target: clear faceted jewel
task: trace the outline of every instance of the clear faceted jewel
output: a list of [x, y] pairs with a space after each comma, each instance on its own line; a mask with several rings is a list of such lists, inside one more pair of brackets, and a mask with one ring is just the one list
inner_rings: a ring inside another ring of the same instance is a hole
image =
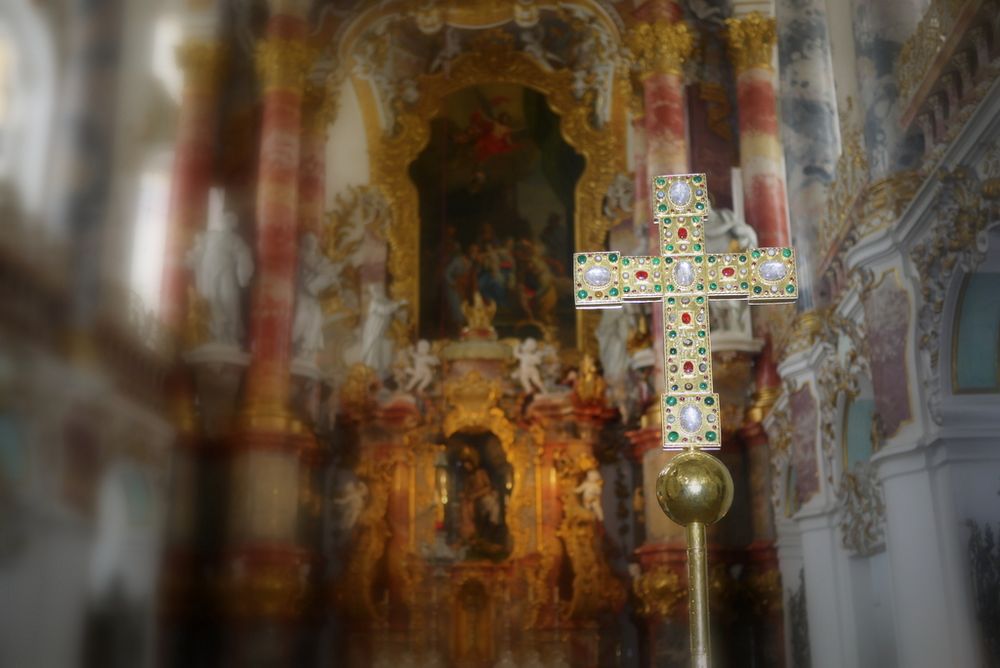
[[680, 424], [683, 429], [690, 433], [696, 432], [700, 429], [702, 422], [702, 415], [700, 409], [693, 405], [687, 405], [680, 410]]
[[761, 264], [759, 271], [762, 278], [771, 281], [775, 281], [784, 278], [787, 272], [785, 264], [778, 260], [770, 260]]
[[690, 286], [695, 281], [695, 272], [692, 263], [686, 260], [683, 260], [678, 262], [674, 270], [674, 275], [675, 281], [679, 286], [684, 287]]
[[675, 206], [682, 207], [686, 206], [690, 201], [692, 193], [690, 186], [686, 181], [675, 181], [670, 187], [668, 191], [668, 196], [670, 200]]
[[584, 272], [583, 277], [586, 282], [591, 286], [597, 288], [602, 287], [611, 282], [611, 272], [609, 268], [597, 265], [589, 268]]

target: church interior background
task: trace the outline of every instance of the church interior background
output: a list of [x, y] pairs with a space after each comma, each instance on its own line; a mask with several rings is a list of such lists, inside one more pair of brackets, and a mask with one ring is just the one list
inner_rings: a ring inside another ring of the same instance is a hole
[[0, 666], [688, 666], [688, 584], [683, 528], [666, 519], [655, 498], [656, 475], [674, 454], [661, 448], [662, 352], [674, 334], [658, 305], [631, 303], [616, 311], [575, 311], [574, 251], [611, 249], [640, 256], [657, 247], [655, 178], [672, 174], [707, 174], [706, 251], [734, 255], [755, 247], [796, 247], [799, 301], [752, 311], [743, 302], [710, 303], [715, 385], [722, 405], [721, 457], [736, 481], [732, 510], [707, 533], [714, 665], [805, 668], [1000, 666], [1000, 6], [990, 0], [4, 0], [0, 16]]

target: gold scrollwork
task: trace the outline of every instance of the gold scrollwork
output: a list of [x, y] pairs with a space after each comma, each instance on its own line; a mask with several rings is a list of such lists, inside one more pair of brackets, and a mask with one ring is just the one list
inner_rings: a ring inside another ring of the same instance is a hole
[[629, 33], [628, 44], [633, 56], [634, 64], [642, 77], [658, 74], [682, 74], [684, 65], [691, 55], [694, 47], [694, 35], [685, 22], [665, 22], [659, 21], [654, 23], [641, 23]]
[[641, 575], [633, 581], [633, 589], [639, 601], [638, 610], [639, 615], [646, 618], [667, 618], [674, 614], [687, 595], [686, 588], [677, 572], [664, 565], [660, 565]]
[[731, 59], [737, 72], [741, 73], [751, 69], [760, 69], [773, 70], [773, 52], [777, 40], [776, 19], [757, 12], [752, 12], [743, 17], [726, 19], [727, 37]]
[[[409, 175], [409, 167], [430, 140], [430, 121], [443, 109], [444, 100], [451, 94], [479, 83], [506, 83], [528, 87], [545, 95], [549, 106], [560, 118], [563, 138], [585, 158], [585, 166], [576, 187], [574, 228], [578, 248], [598, 248], [603, 244], [609, 221], [602, 215], [604, 196], [617, 174], [626, 170], [624, 123], [614, 122], [598, 128], [593, 125], [593, 106], [587, 99], [577, 100], [572, 91], [573, 72], [567, 69], [546, 70], [533, 58], [517, 49], [509, 35], [501, 30], [489, 30], [475, 37], [468, 50], [453, 61], [448, 74], [420, 75], [419, 80], [420, 97], [411, 106], [398, 108], [393, 132], [374, 131], [369, 127], [368, 136], [372, 146], [371, 181], [385, 193], [392, 212], [388, 235], [393, 298], [409, 300], [415, 322], [419, 322], [419, 256], [420, 234], [419, 194]], [[577, 341], [580, 348], [592, 343], [592, 327], [584, 324], [596, 325], [596, 316], [577, 313]], [[354, 84], [362, 101], [371, 99], [372, 93], [364, 81], [355, 78]], [[365, 123], [378, 123], [376, 114], [365, 114]]]

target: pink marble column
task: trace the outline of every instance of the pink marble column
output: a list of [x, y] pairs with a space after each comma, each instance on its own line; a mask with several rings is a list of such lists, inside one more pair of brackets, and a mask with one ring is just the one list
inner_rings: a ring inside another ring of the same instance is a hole
[[263, 112], [256, 209], [257, 217], [257, 265], [250, 323], [251, 361], [247, 379], [243, 419], [244, 427], [251, 431], [286, 432], [292, 423], [289, 413], [291, 327], [294, 307], [298, 234], [298, 197], [302, 98], [306, 73], [311, 63], [309, 49], [305, 43], [306, 23], [300, 14], [275, 14], [268, 22], [266, 37], [258, 46], [256, 53], [263, 91]]
[[755, 12], [739, 18], [727, 19], [730, 53], [737, 75], [738, 114], [740, 141], [740, 160], [744, 186], [744, 204], [746, 220], [757, 231], [760, 246], [786, 246], [790, 244], [790, 231], [788, 218], [783, 153], [779, 135], [778, 111], [774, 69], [772, 64], [776, 35], [775, 19]]

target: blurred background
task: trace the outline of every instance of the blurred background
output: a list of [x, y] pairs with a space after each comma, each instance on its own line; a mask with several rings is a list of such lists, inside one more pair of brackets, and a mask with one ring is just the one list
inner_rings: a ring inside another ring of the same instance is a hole
[[[656, 476], [681, 444], [716, 447], [736, 483], [732, 511], [708, 531], [714, 666], [1000, 667], [1000, 83], [1000, 8], [991, 0], [7, 0], [0, 3], [0, 666], [686, 666], [689, 662], [685, 534], [657, 505]], [[658, 298], [674, 287], [658, 262], [674, 252], [695, 257], [709, 297], [739, 295], [687, 311]], [[673, 396], [717, 399], [718, 407], [674, 427]]]

